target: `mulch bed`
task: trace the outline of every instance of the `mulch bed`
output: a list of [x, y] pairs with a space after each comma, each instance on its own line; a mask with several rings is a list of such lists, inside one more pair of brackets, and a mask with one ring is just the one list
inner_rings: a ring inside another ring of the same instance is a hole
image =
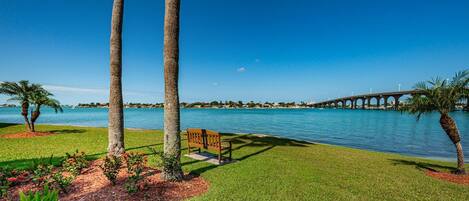
[[[76, 177], [72, 184], [68, 188], [68, 194], [60, 193], [59, 197], [61, 201], [67, 201], [78, 200], [82, 201], [109, 200], [118, 201], [122, 200], [129, 201], [152, 200], [181, 200], [203, 194], [208, 190], [209, 183], [200, 177], [187, 174], [182, 182], [167, 182], [160, 179], [161, 171], [147, 167], [143, 173], [146, 185], [142, 185], [143, 189], [135, 194], [128, 194], [124, 187], [125, 181], [128, 175], [124, 166], [120, 171], [117, 184], [113, 186], [104, 175], [99, 166], [103, 161], [97, 160], [91, 163], [89, 168], [85, 169], [82, 174]], [[9, 195], [12, 195], [11, 200], [18, 200], [18, 193], [21, 191], [26, 192], [29, 190], [38, 190], [31, 181], [29, 183], [13, 187], [9, 191]]]
[[0, 138], [29, 138], [45, 136], [54, 135], [54, 133], [48, 132], [24, 132], [20, 133], [8, 134], [0, 135]]
[[448, 181], [454, 183], [465, 185], [469, 185], [469, 174], [463, 175], [458, 175], [450, 173], [434, 171], [432, 170], [427, 170], [426, 173], [426, 175], [437, 179]]

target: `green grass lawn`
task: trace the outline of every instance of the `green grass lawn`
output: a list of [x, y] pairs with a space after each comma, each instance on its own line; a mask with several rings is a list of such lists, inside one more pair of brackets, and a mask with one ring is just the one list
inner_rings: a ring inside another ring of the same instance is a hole
[[[271, 137], [258, 137], [251, 135], [231, 135], [234, 143], [233, 158], [239, 161], [222, 166], [217, 166], [183, 157], [182, 161], [184, 171], [199, 174], [211, 183], [209, 191], [205, 194], [192, 200], [469, 200], [469, 187], [438, 180], [425, 176], [424, 169], [431, 168], [446, 171], [452, 170], [455, 164], [451, 163], [420, 159], [393, 154], [373, 152], [336, 146], [319, 144], [313, 144], [291, 140]], [[57, 135], [24, 139], [12, 139], [0, 138], [0, 166], [10, 166], [20, 168], [28, 168], [34, 160], [53, 155], [56, 161], [67, 152], [72, 152], [78, 149], [96, 158], [105, 155], [107, 144], [107, 130], [103, 128], [97, 128], [62, 126], [51, 126], [39, 125], [37, 130], [57, 133]], [[147, 147], [155, 147], [161, 150], [163, 141], [161, 130], [126, 130], [125, 142], [127, 150], [149, 152]], [[19, 132], [24, 130], [24, 125], [0, 124], [0, 135]], [[150, 156], [149, 161], [150, 165], [155, 162], [155, 156]], [[185, 140], [183, 153], [187, 153]]]

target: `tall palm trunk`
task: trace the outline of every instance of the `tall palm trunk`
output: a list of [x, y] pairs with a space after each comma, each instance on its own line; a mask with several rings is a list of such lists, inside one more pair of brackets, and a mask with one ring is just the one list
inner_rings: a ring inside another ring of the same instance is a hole
[[180, 129], [180, 114], [179, 107], [178, 84], [178, 70], [179, 66], [178, 62], [179, 58], [179, 16], [180, 0], [165, 0], [164, 33], [164, 68], [165, 90], [164, 117], [164, 152], [165, 158], [171, 160], [171, 166], [163, 168], [163, 172], [162, 176], [164, 180], [169, 180], [178, 181], [182, 180], [183, 175], [180, 163], [181, 148]]
[[40, 115], [40, 109], [41, 105], [36, 105], [35, 110], [32, 112], [31, 117], [31, 128], [32, 132], [35, 132], [35, 123], [36, 121]]
[[121, 75], [122, 77], [122, 28], [123, 14], [124, 0], [114, 0], [114, 3], [112, 13], [111, 36], [110, 43], [110, 85], [109, 108], [109, 115], [108, 138], [109, 142], [108, 149], [108, 154], [117, 156], [125, 152], [124, 145], [123, 105]]
[[440, 122], [441, 126], [451, 140], [455, 146], [457, 151], [457, 161], [458, 165], [457, 169], [456, 174], [465, 174], [464, 161], [464, 155], [462, 147], [460, 138], [459, 131], [455, 122], [448, 114], [444, 113], [442, 113], [440, 118]]
[[32, 132], [31, 125], [28, 118], [29, 103], [25, 101], [23, 102], [22, 103], [22, 111], [21, 113], [24, 118], [27, 131]]

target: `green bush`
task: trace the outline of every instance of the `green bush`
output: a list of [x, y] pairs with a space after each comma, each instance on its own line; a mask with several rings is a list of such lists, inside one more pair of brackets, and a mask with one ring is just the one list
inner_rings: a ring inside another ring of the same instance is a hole
[[22, 192], [19, 193], [20, 199], [20, 201], [58, 201], [58, 191], [49, 189], [48, 185], [45, 185], [42, 191], [41, 192], [37, 191], [38, 192], [33, 192], [29, 191], [26, 195]]
[[151, 152], [152, 152], [159, 157], [159, 159], [156, 164], [157, 166], [158, 167], [163, 169], [163, 171], [169, 170], [173, 169], [173, 167], [177, 166], [179, 162], [178, 158], [176, 157], [165, 154], [164, 153], [163, 151], [159, 151], [155, 149], [151, 148], [149, 148]]
[[29, 181], [30, 176], [29, 172], [25, 171], [20, 171], [6, 167], [0, 167], [0, 197], [6, 197], [8, 192], [8, 189], [12, 186], [20, 184]]
[[77, 149], [76, 152], [72, 154], [66, 153], [66, 158], [62, 165], [65, 170], [69, 172], [75, 176], [79, 175], [84, 168], [88, 167], [89, 163], [87, 159], [86, 161], [86, 156], [84, 152], [79, 152]]
[[128, 193], [134, 193], [139, 191], [140, 189], [138, 185], [140, 181], [142, 181], [144, 178], [142, 174], [144, 170], [147, 159], [142, 153], [130, 152], [128, 153], [123, 154], [123, 157], [127, 166], [127, 171], [130, 176], [129, 177], [126, 182], [124, 186]]
[[127, 172], [131, 175], [141, 175], [142, 171], [143, 172], [147, 159], [144, 155], [145, 154], [134, 152], [124, 153], [123, 156], [124, 160], [127, 166]]
[[34, 170], [38, 168], [40, 166], [51, 166], [55, 165], [53, 163], [53, 153], [49, 158], [43, 157], [41, 157], [37, 159], [33, 159], [32, 164], [32, 169]]
[[63, 171], [64, 170], [60, 169], [51, 175], [52, 179], [57, 186], [65, 193], [67, 193], [67, 187], [70, 186], [73, 181], [74, 177], [72, 176], [67, 177], [63, 175]]
[[106, 156], [104, 160], [104, 162], [100, 167], [103, 171], [103, 173], [112, 184], [113, 186], [114, 184], [115, 186], [120, 167], [122, 166], [122, 162], [121, 157], [117, 156]]
[[124, 185], [124, 187], [129, 194], [135, 193], [139, 191], [138, 183], [140, 180], [141, 179], [135, 176], [130, 176], [126, 181]]
[[41, 186], [41, 185], [50, 183], [51, 175], [53, 167], [52, 165], [41, 165], [43, 164], [39, 165], [33, 171], [32, 180], [37, 186]]
[[7, 195], [9, 187], [11, 186], [11, 182], [7, 180], [12, 176], [11, 173], [11, 169], [7, 167], [0, 167], [0, 197], [4, 197]]

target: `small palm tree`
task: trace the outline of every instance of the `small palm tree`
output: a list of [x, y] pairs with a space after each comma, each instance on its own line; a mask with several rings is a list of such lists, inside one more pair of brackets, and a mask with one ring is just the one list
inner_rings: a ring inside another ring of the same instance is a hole
[[21, 109], [21, 114], [24, 118], [25, 123], [27, 131], [32, 131], [31, 125], [28, 118], [28, 112], [30, 104], [30, 100], [31, 94], [32, 94], [38, 91], [43, 90], [42, 86], [37, 84], [31, 84], [26, 80], [22, 80], [17, 83], [15, 82], [4, 82], [0, 84], [0, 94], [4, 94], [9, 96], [13, 96], [7, 101], [16, 101], [20, 102], [22, 110]]
[[415, 89], [419, 93], [408, 99], [408, 104], [402, 109], [413, 114], [417, 114], [417, 120], [419, 120], [422, 114], [436, 111], [440, 113], [440, 124], [443, 129], [455, 146], [457, 151], [457, 160], [458, 166], [455, 172], [457, 174], [465, 174], [463, 149], [462, 148], [460, 135], [456, 123], [450, 115], [450, 113], [456, 109], [456, 104], [461, 100], [469, 96], [469, 91], [468, 87], [469, 81], [469, 70], [465, 70], [457, 73], [451, 81], [438, 78], [425, 82], [421, 82], [415, 85]]
[[63, 110], [58, 100], [52, 98], [53, 94], [41, 88], [40, 90], [36, 91], [30, 95], [30, 102], [35, 105], [34, 106], [34, 110], [35, 109], [31, 114], [31, 131], [35, 133], [35, 123], [38, 118], [39, 119], [41, 106], [47, 106], [53, 108], [56, 113], [59, 112], [63, 112]]

